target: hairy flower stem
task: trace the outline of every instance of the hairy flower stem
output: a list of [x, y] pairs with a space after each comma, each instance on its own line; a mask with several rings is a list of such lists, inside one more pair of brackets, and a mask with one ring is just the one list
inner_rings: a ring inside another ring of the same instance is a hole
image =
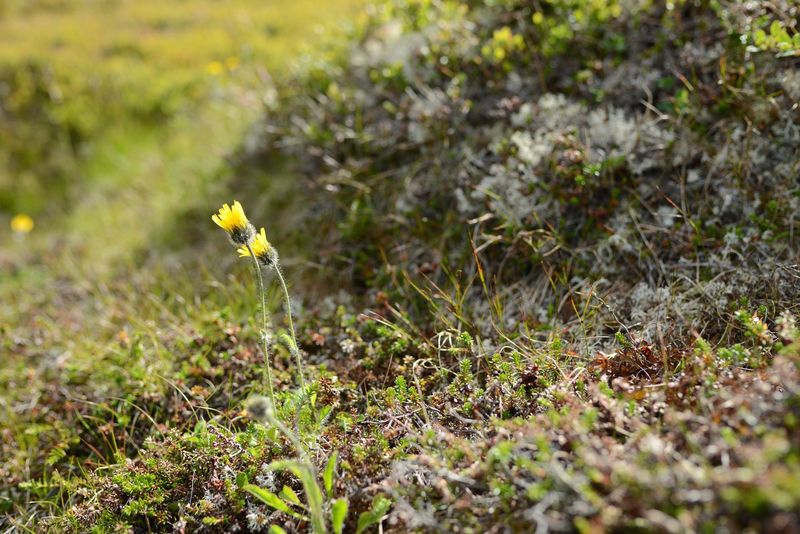
[[296, 434], [290, 431], [274, 413], [272, 410], [268, 410], [265, 415], [265, 417], [270, 425], [278, 429], [278, 431], [288, 438], [300, 458], [305, 461], [307, 460], [307, 454], [306, 449], [301, 442]]
[[[280, 281], [284, 294], [286, 305], [286, 312], [293, 346], [289, 348], [295, 357], [300, 384], [304, 395], [309, 395], [306, 385], [303, 370], [303, 365], [300, 354], [293, 322], [290, 298], [286, 283], [279, 266], [275, 264], [275, 270]], [[316, 411], [312, 406], [312, 412], [316, 421], [317, 418]]]
[[261, 335], [263, 344], [264, 360], [264, 375], [263, 379], [266, 383], [270, 402], [275, 406], [275, 402], [272, 382], [271, 371], [269, 360], [267, 336], [267, 318], [266, 295], [262, 272], [258, 260], [252, 250], [250, 244], [246, 244], [247, 248], [253, 261], [256, 271], [256, 277], [258, 281], [259, 291], [261, 297], [262, 325]]

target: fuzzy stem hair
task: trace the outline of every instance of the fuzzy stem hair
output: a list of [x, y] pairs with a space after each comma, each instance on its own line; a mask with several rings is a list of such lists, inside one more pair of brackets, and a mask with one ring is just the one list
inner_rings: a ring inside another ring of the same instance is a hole
[[[295, 356], [298, 375], [301, 388], [305, 397], [309, 397], [309, 392], [307, 389], [303, 370], [303, 366], [293, 322], [290, 297], [287, 285], [279, 265], [276, 263], [274, 266], [283, 291], [286, 304], [286, 312], [292, 343], [291, 351]], [[317, 418], [316, 411], [312, 405], [311, 408], [315, 421]]]
[[269, 358], [267, 336], [267, 319], [266, 296], [263, 274], [257, 258], [253, 252], [251, 246], [248, 242], [246, 246], [254, 263], [261, 301], [262, 321], [262, 327], [261, 334], [263, 346], [264, 358], [264, 375], [263, 380], [266, 384], [270, 402], [275, 407], [275, 402]]

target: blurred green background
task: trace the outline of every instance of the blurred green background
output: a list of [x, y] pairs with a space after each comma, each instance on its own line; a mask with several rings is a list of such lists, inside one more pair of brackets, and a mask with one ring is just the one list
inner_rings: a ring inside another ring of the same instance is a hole
[[289, 75], [311, 43], [321, 43], [355, 13], [359, 0], [181, 0], [0, 0], [0, 241], [9, 252], [12, 216], [22, 213], [31, 216], [36, 224], [32, 233], [22, 237], [30, 247], [41, 235], [58, 236], [58, 248], [76, 250], [97, 269], [139, 248], [163, 231], [176, 213], [223, 200], [225, 177], [230, 174], [229, 156], [245, 142], [246, 133], [262, 115], [264, 100], [270, 98], [273, 80]]

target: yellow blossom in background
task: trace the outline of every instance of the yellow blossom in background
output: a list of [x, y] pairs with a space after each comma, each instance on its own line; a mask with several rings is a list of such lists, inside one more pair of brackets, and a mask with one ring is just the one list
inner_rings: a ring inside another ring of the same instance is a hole
[[240, 63], [240, 62], [239, 58], [233, 56], [229, 57], [225, 60], [225, 66], [226, 66], [228, 70], [234, 70], [239, 67]]
[[218, 61], [211, 61], [206, 67], [206, 72], [213, 76], [217, 76], [221, 75], [224, 71], [224, 67], [222, 63]]
[[506, 26], [494, 31], [491, 40], [482, 47], [481, 51], [483, 56], [488, 59], [492, 59], [495, 63], [501, 63], [514, 52], [522, 50], [525, 45], [523, 36], [519, 34], [514, 34], [510, 27]]
[[25, 214], [17, 214], [11, 219], [10, 224], [12, 231], [16, 233], [22, 234], [26, 234], [32, 231], [34, 227], [34, 223], [33, 219], [29, 216]]
[[326, 95], [332, 100], [336, 102], [339, 102], [343, 100], [343, 93], [340, 87], [336, 82], [333, 82], [328, 85], [328, 87], [326, 91]]
[[212, 221], [227, 232], [233, 242], [239, 245], [244, 245], [248, 244], [253, 240], [255, 232], [254, 229], [248, 220], [241, 205], [238, 201], [234, 201], [233, 208], [227, 204], [223, 205], [216, 214], [212, 215]]

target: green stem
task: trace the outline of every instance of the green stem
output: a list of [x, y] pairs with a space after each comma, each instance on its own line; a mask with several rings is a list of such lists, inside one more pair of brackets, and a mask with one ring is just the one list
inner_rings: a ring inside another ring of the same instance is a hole
[[306, 391], [306, 387], [302, 367], [302, 362], [300, 356], [296, 335], [293, 323], [290, 297], [286, 283], [279, 266], [275, 264], [275, 270], [280, 281], [284, 294], [286, 305], [286, 313], [292, 339], [293, 343], [292, 351], [296, 358], [296, 362], [301, 386], [304, 392]]
[[[286, 312], [293, 344], [291, 351], [294, 355], [296, 359], [296, 363], [300, 384], [304, 395], [309, 395], [304, 378], [303, 367], [293, 323], [290, 298], [287, 286], [279, 265], [275, 264], [275, 269], [283, 290], [286, 303]], [[316, 421], [316, 411], [312, 406], [312, 411]]]
[[307, 461], [306, 449], [299, 440], [298, 436], [291, 432], [275, 414], [269, 411], [266, 416], [269, 423], [276, 428], [288, 438], [297, 452], [297, 453], [302, 460]]
[[264, 375], [263, 379], [267, 385], [269, 399], [272, 405], [275, 406], [275, 402], [272, 382], [271, 371], [268, 352], [267, 333], [267, 319], [266, 296], [262, 272], [258, 261], [249, 243], [246, 246], [255, 266], [261, 299], [262, 321], [262, 328], [261, 335], [263, 343], [264, 359]]

